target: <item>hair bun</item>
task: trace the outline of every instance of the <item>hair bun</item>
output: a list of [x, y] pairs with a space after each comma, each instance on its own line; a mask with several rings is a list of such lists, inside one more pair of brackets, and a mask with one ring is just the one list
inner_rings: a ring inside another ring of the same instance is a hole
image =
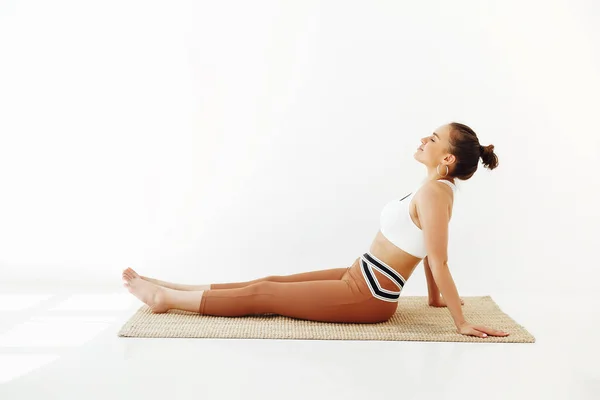
[[482, 158], [484, 154], [488, 153], [492, 153], [494, 149], [494, 145], [493, 144], [489, 144], [491, 145], [485, 146], [480, 145], [480, 151], [482, 154]]
[[494, 145], [491, 144], [487, 146], [480, 146], [481, 153], [481, 157], [484, 164], [488, 169], [493, 169], [497, 167], [498, 163], [498, 159], [495, 153], [494, 152]]

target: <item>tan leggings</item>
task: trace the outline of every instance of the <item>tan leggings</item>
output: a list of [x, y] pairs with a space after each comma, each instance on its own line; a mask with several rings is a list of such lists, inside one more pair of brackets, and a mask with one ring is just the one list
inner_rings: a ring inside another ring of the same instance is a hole
[[[199, 313], [205, 315], [238, 317], [248, 315], [275, 314], [299, 319], [328, 322], [367, 323], [385, 322], [394, 314], [397, 308], [397, 302], [383, 301], [373, 296], [360, 269], [360, 256], [350, 267], [320, 270], [283, 276], [270, 276], [246, 282], [212, 284], [210, 290], [204, 291], [199, 307]], [[390, 289], [396, 288], [386, 276], [376, 271], [375, 275], [383, 288]]]

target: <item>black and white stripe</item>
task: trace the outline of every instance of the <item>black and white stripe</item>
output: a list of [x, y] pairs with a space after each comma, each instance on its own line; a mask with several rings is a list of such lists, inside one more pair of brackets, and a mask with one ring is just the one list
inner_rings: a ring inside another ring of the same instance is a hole
[[[399, 298], [402, 289], [405, 283], [405, 279], [396, 271], [375, 257], [369, 252], [362, 254], [360, 263], [361, 267], [361, 271], [374, 297], [389, 302], [397, 302]], [[392, 280], [398, 287], [399, 291], [392, 291], [382, 288], [373, 272], [373, 267]]]

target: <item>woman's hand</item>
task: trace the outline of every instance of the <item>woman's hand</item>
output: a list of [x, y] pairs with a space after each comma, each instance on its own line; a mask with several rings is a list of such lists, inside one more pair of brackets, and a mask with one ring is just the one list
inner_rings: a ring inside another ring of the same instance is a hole
[[473, 325], [469, 323], [465, 322], [457, 327], [457, 332], [464, 335], [471, 336], [475, 336], [479, 337], [484, 338], [488, 336], [507, 336], [510, 334], [505, 332], [486, 327], [479, 325]]
[[[429, 306], [438, 307], [447, 307], [446, 301], [445, 301], [443, 297], [440, 296], [437, 300], [429, 301]], [[464, 305], [464, 300], [461, 298], [460, 297], [461, 305]]]

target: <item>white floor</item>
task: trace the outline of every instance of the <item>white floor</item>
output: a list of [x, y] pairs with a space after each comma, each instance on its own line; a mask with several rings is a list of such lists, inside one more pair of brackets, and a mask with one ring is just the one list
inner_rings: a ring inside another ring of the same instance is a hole
[[600, 323], [599, 298], [590, 296], [545, 298], [532, 295], [491, 295], [501, 308], [536, 337], [535, 344], [498, 344], [415, 342], [228, 339], [147, 339], [119, 338], [116, 333], [141, 304], [122, 287], [84, 289], [20, 289], [6, 284], [0, 291], [0, 399], [118, 399], [161, 398], [262, 399], [281, 396], [286, 399], [374, 399], [383, 396], [393, 399], [578, 399], [600, 399], [599, 334]]

